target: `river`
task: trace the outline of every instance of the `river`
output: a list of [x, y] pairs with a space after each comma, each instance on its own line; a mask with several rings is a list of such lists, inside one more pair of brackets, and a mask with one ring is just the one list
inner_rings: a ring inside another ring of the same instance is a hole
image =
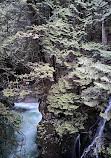
[[13, 147], [12, 154], [11, 152], [8, 156], [8, 158], [16, 158], [14, 157], [21, 158], [36, 158], [37, 156], [37, 144], [36, 140], [37, 136], [37, 125], [40, 121], [42, 118], [42, 116], [38, 109], [39, 105], [39, 103], [27, 103], [22, 102], [18, 103], [15, 103], [14, 110], [15, 108], [15, 113], [20, 114], [21, 116], [21, 127], [19, 133], [17, 132], [14, 133], [18, 145], [15, 147]]

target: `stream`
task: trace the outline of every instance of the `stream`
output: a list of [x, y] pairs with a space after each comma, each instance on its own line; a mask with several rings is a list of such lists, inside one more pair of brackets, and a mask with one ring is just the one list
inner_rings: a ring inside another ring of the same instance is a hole
[[[99, 119], [99, 123], [97, 120], [98, 125], [97, 123], [97, 129], [94, 135], [93, 139], [90, 144], [86, 147], [84, 148], [83, 153], [81, 153], [82, 143], [84, 142], [81, 142], [81, 134], [77, 136], [76, 141], [75, 139], [74, 152], [75, 152], [73, 158], [100, 158], [99, 154], [99, 150], [101, 150], [101, 145], [103, 144], [102, 137], [106, 122], [108, 121], [102, 117], [100, 117]], [[111, 97], [109, 100], [109, 104], [104, 113], [105, 114], [107, 114], [111, 109]]]
[[[8, 158], [15, 158], [15, 156], [16, 155], [17, 158], [36, 158], [37, 156], [37, 144], [36, 140], [37, 136], [37, 124], [41, 121], [42, 117], [42, 116], [38, 109], [39, 105], [39, 103], [26, 103], [20, 102], [22, 103], [15, 103], [14, 110], [15, 108], [15, 113], [22, 115], [21, 116], [21, 124], [20, 131], [19, 133], [15, 132], [15, 137], [18, 145], [15, 148], [14, 146], [11, 154], [9, 154]], [[15, 155], [13, 154], [15, 153]]]

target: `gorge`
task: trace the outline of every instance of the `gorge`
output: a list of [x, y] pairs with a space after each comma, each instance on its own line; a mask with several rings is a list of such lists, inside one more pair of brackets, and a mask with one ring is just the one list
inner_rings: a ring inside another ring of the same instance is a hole
[[[19, 103], [15, 103], [14, 108], [15, 114], [20, 115], [21, 115], [21, 120], [20, 118], [21, 125], [20, 130], [19, 132], [15, 132], [14, 135], [15, 138], [17, 143], [16, 146], [12, 144], [7, 144], [7, 152], [0, 156], [4, 157], [11, 158], [20, 157], [20, 158], [24, 157], [25, 158], [36, 158], [38, 154], [37, 147], [36, 139], [37, 135], [37, 125], [41, 120], [42, 117], [39, 111], [38, 110], [39, 103], [35, 102], [37, 103], [29, 102], [31, 103], [21, 102]], [[11, 148], [8, 147], [11, 145]], [[10, 153], [12, 154], [9, 154]]]
[[[103, 133], [107, 119], [106, 119], [102, 117], [99, 118], [99, 123], [97, 124], [97, 128], [95, 134], [93, 133], [93, 139], [91, 138], [90, 137], [89, 142], [92, 141], [90, 145], [87, 146], [87, 143], [86, 145], [83, 149], [83, 145], [85, 143], [81, 141], [81, 135], [83, 134], [78, 135], [75, 141], [74, 150], [74, 152], [72, 158], [85, 158], [89, 157], [91, 158], [95, 157], [97, 158], [101, 158], [100, 153], [101, 155], [101, 151], [102, 145], [104, 145]], [[108, 115], [107, 114], [111, 109], [111, 97], [109, 100], [109, 105], [106, 109], [104, 113], [104, 114]], [[91, 128], [89, 132], [87, 132], [87, 135], [89, 135], [91, 134], [89, 133], [94, 131], [91, 131]], [[92, 127], [94, 128], [93, 125]], [[83, 140], [85, 140], [84, 138]], [[83, 154], [82, 152], [83, 150]]]
[[[46, 0], [1, 0], [0, 3], [0, 134], [0, 154], [1, 158], [6, 158], [9, 156], [13, 156], [11, 152], [19, 150], [19, 146], [15, 138], [19, 138], [18, 134], [15, 137], [15, 133], [19, 133], [26, 135], [26, 142], [28, 150], [31, 149], [29, 154], [28, 151], [19, 153], [18, 157], [34, 157], [38, 156], [38, 158], [76, 158], [85, 157], [87, 158], [94, 157], [98, 158], [98, 155], [103, 158], [111, 158], [111, 115], [109, 99], [111, 95], [111, 11], [111, 4], [110, 0]], [[30, 101], [31, 96], [39, 99], [39, 109], [40, 113], [38, 113], [38, 101], [30, 102], [23, 102], [27, 97]], [[28, 121], [34, 123], [34, 126], [38, 124], [37, 129], [26, 122]], [[36, 150], [37, 144], [41, 151], [39, 157]], [[10, 154], [7, 150], [7, 147], [10, 142]], [[99, 137], [102, 137], [102, 141], [100, 141], [101, 147], [98, 143]], [[10, 109], [14, 108], [16, 108], [14, 114]], [[30, 130], [23, 129], [22, 126], [28, 128]], [[41, 117], [42, 114], [42, 120], [38, 123]], [[33, 152], [37, 153], [32, 156]], [[24, 144], [22, 148], [26, 148]], [[74, 155], [77, 151], [78, 155]], [[20, 141], [23, 140], [21, 136]], [[95, 151], [92, 150], [93, 147]]]

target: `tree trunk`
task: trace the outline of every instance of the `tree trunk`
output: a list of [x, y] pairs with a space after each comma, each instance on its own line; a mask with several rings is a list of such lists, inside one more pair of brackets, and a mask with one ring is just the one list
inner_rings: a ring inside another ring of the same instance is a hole
[[106, 45], [107, 43], [107, 37], [105, 29], [104, 20], [102, 20], [102, 44]]

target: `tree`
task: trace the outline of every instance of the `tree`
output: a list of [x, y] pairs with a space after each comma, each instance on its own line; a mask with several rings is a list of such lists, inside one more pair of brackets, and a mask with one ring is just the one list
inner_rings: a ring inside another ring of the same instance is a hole
[[105, 21], [103, 19], [102, 21], [102, 42], [105, 46], [107, 43], [107, 37], [105, 29], [105, 23], [104, 25]]
[[107, 43], [107, 36], [105, 28], [105, 23], [108, 19], [108, 18], [111, 14], [111, 5], [108, 1], [108, 0], [104, 1], [106, 0], [91, 0], [83, 2], [80, 0], [78, 1], [76, 1], [76, 5], [81, 9], [83, 21], [82, 21], [84, 29], [85, 29], [88, 34], [89, 36], [90, 34], [90, 38], [94, 39], [97, 33], [98, 36], [100, 36], [100, 30], [102, 33], [102, 42], [105, 46]]

